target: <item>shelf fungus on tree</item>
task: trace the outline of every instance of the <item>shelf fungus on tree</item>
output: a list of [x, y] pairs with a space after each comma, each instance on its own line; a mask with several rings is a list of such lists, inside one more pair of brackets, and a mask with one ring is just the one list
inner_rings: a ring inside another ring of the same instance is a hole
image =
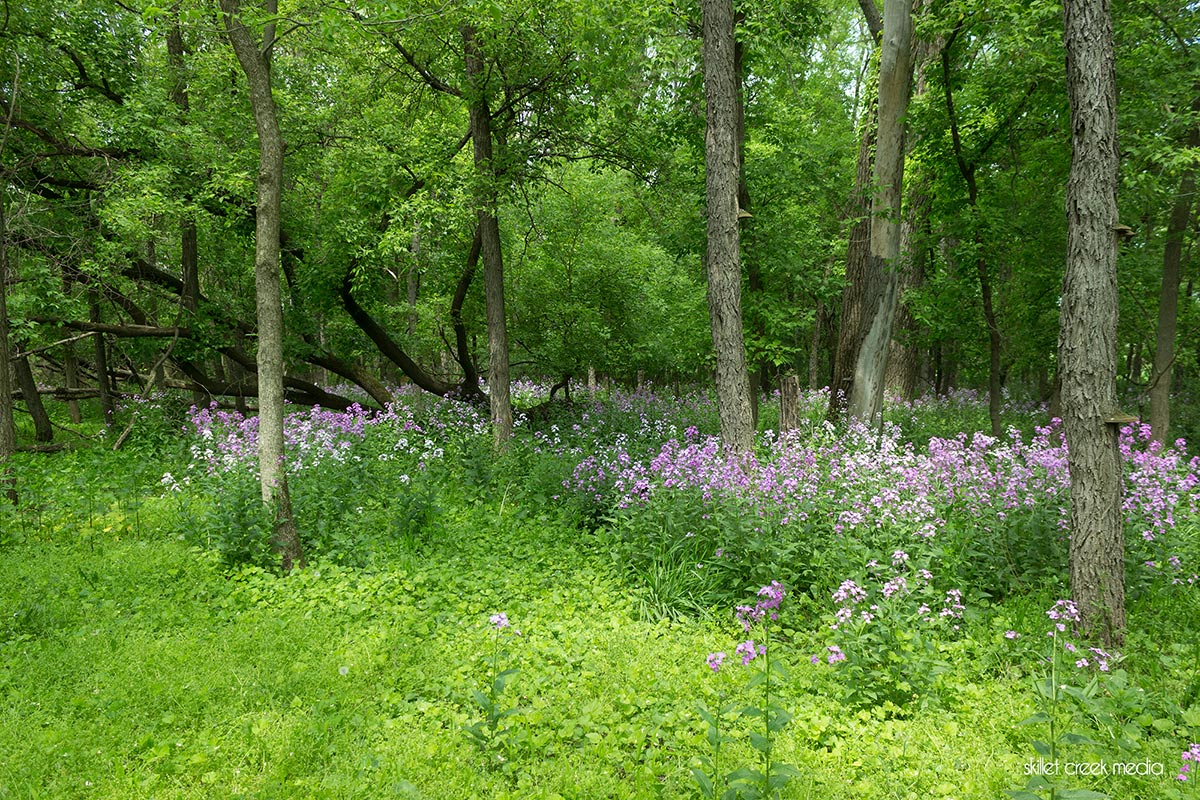
[[1139, 417], [1120, 411], [1116, 411], [1106, 417], [1103, 421], [1107, 424], [1120, 425], [1135, 423], [1139, 422]]

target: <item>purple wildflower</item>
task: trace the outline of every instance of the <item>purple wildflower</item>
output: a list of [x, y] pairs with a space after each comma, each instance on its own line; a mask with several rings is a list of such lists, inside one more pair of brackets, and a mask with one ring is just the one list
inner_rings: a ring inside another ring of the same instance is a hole
[[766, 651], [765, 646], [760, 645], [756, 646], [754, 640], [748, 640], [737, 645], [735, 650], [736, 654], [741, 656], [743, 666], [747, 665], [759, 655], [764, 655]]
[[1183, 781], [1187, 781], [1191, 770], [1192, 764], [1200, 764], [1200, 744], [1192, 743], [1188, 749], [1182, 753], [1181, 758], [1184, 763], [1182, 764], [1176, 780]]
[[708, 655], [706, 661], [707, 665], [711, 668], [713, 672], [718, 672], [721, 667], [723, 662], [726, 657], [726, 653], [722, 652], [715, 652]]

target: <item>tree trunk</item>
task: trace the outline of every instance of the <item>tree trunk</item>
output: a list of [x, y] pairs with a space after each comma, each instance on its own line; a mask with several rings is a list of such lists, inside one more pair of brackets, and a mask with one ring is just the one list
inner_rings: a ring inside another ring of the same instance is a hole
[[7, 306], [8, 261], [7, 218], [7, 176], [0, 176], [0, 484], [3, 484], [6, 497], [15, 506], [19, 499], [15, 474], [12, 469], [11, 460], [16, 447], [9, 322]]
[[[853, 220], [848, 240], [844, 286], [837, 339], [831, 353], [830, 397], [827, 419], [837, 421], [845, 411], [853, 386], [855, 362], [866, 331], [865, 322], [866, 310], [879, 285], [878, 276], [872, 275], [870, 268], [870, 244], [871, 228], [870, 209], [871, 187], [878, 120], [878, 93], [876, 60], [872, 51], [864, 65], [863, 93], [868, 97], [865, 112], [859, 118], [860, 135], [854, 187], [844, 218]], [[874, 44], [879, 46], [883, 31], [882, 21], [874, 0], [859, 0]], [[856, 81], [855, 96], [857, 106], [859, 89]]]
[[28, 358], [18, 358], [12, 361], [12, 368], [16, 378], [17, 384], [20, 389], [28, 412], [32, 419], [35, 432], [35, 441], [41, 443], [51, 442], [53, 438], [53, 428], [37, 387]]
[[811, 336], [808, 363], [808, 389], [813, 390], [820, 388], [820, 355], [828, 313], [823, 301], [818, 300], [815, 311], [813, 328]]
[[486, 67], [476, 44], [474, 28], [465, 25], [462, 30], [467, 78], [470, 86], [469, 116], [477, 181], [480, 187], [477, 198], [482, 260], [484, 265], [485, 308], [488, 332], [489, 367], [488, 372], [488, 391], [495, 445], [499, 449], [506, 447], [513, 433], [513, 417], [510, 395], [508, 342], [505, 305], [502, 251], [497, 216], [497, 193], [491, 127], [491, 116], [484, 83]]
[[870, 258], [870, 191], [877, 120], [877, 102], [872, 102], [864, 118], [856, 165], [855, 187], [848, 214], [854, 221], [849, 234], [846, 259], [845, 282], [843, 289], [840, 322], [833, 360], [828, 419], [837, 420], [844, 413], [853, 385], [854, 365], [865, 333], [864, 320], [868, 299], [872, 293], [872, 277], [869, 270]]
[[900, 250], [899, 212], [901, 204], [904, 161], [904, 120], [911, 90], [912, 66], [912, 21], [911, 4], [906, 0], [886, 0], [884, 12], [884, 26], [880, 60], [878, 130], [874, 173], [876, 190], [872, 205], [870, 261], [869, 269], [885, 277], [882, 289], [872, 311], [872, 317], [857, 357], [848, 408], [850, 417], [866, 421], [874, 420], [881, 412], [888, 351], [895, 320], [899, 289], [898, 259]]
[[753, 447], [754, 431], [742, 320], [738, 214], [737, 88], [734, 53], [734, 21], [732, 0], [703, 0], [703, 52], [706, 107], [706, 144], [705, 155], [707, 226], [707, 248], [706, 257], [710, 319], [716, 359], [716, 388], [722, 443], [732, 452], [748, 451]]
[[1113, 227], [1117, 224], [1118, 151], [1112, 22], [1108, 0], [1065, 0], [1065, 36], [1072, 133], [1072, 160], [1066, 200], [1068, 239], [1059, 339], [1062, 408], [1071, 482], [1070, 505], [1070, 566], [1072, 595], [1081, 613], [1083, 633], [1100, 637], [1110, 645], [1122, 641], [1125, 625], [1124, 580], [1124, 547], [1121, 508], [1121, 479], [1117, 425], [1104, 422], [1116, 411], [1118, 302], [1117, 271], [1118, 241]]
[[[112, 394], [112, 386], [109, 371], [107, 345], [103, 334], [98, 334], [93, 337], [95, 369], [99, 392], [100, 403], [106, 427], [112, 427], [115, 411], [115, 406]], [[91, 293], [89, 318], [94, 323], [99, 323], [101, 318], [101, 310], [98, 296], [94, 290]]]
[[[885, 383], [901, 397], [910, 401], [916, 398], [920, 369], [920, 349], [915, 341], [918, 328], [917, 322], [905, 300], [905, 294], [923, 284], [928, 259], [926, 241], [932, 204], [930, 189], [932, 178], [929, 168], [919, 169], [911, 185], [904, 220], [901, 227], [901, 251], [899, 292], [895, 334], [891, 343]], [[922, 37], [916, 39], [914, 45], [915, 74], [913, 96], [920, 99], [928, 90], [927, 67], [943, 51], [945, 39], [939, 36], [932, 40]], [[904, 145], [910, 154], [917, 142], [916, 137], [910, 137]], [[928, 0], [921, 4], [927, 8]]]
[[[280, 276], [280, 226], [283, 167], [283, 143], [271, 86], [269, 53], [274, 43], [274, 24], [265, 25], [261, 45], [239, 18], [239, 0], [220, 0], [231, 45], [246, 77], [259, 143], [255, 245], [255, 281], [258, 337], [259, 447], [259, 466], [263, 502], [273, 511], [275, 522], [272, 546], [280, 558], [282, 570], [287, 573], [295, 566], [303, 566], [303, 553], [291, 506], [284, 461], [284, 392], [283, 327]], [[273, 16], [277, 11], [274, 0], [267, 0], [267, 13]]]
[[793, 374], [786, 374], [780, 381], [780, 400], [779, 433], [784, 433], [798, 427], [799, 415], [799, 378]]
[[[181, 267], [181, 285], [180, 300], [188, 318], [187, 325], [194, 325], [200, 294], [198, 268], [198, 239], [195, 218], [186, 212], [180, 223]], [[179, 2], [171, 8], [171, 21], [166, 40], [169, 66], [172, 72], [173, 83], [169, 98], [178, 110], [180, 123], [186, 125], [189, 108], [189, 100], [184, 60], [185, 50], [179, 16]], [[205, 404], [206, 399], [202, 392], [193, 392], [193, 404], [199, 408]]]
[[[1178, 300], [1182, 271], [1183, 240], [1192, 217], [1196, 191], [1195, 170], [1190, 167], [1185, 169], [1169, 220], [1163, 259], [1163, 274], [1159, 301], [1155, 351], [1151, 384], [1149, 391], [1149, 418], [1154, 440], [1166, 444], [1170, 423], [1170, 393], [1173, 376]], [[1200, 126], [1193, 124], [1187, 140], [1187, 148], [1200, 148]], [[1192, 111], [1200, 115], [1200, 96], [1193, 102]]]

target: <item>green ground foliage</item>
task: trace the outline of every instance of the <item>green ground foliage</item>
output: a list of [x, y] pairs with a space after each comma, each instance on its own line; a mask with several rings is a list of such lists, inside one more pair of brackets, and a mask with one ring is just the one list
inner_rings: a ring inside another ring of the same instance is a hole
[[[691, 770], [712, 754], [701, 710], [725, 708], [720, 774], [759, 763], [758, 691], [733, 650], [744, 634], [732, 613], [735, 602], [754, 603], [755, 585], [734, 585], [731, 602], [673, 602], [627, 562], [621, 537], [591, 507], [556, 491], [575, 463], [566, 445], [578, 408], [533, 434], [527, 429], [499, 462], [484, 457], [487, 433], [445, 434], [443, 456], [416, 479], [383, 487], [378, 470], [403, 468], [382, 460], [326, 462], [318, 478], [339, 503], [338, 536], [307, 524], [309, 566], [285, 578], [256, 562], [254, 553], [218, 542], [216, 525], [237, 526], [238, 510], [234, 478], [200, 478], [172, 490], [163, 474], [188, 475], [190, 437], [158, 435], [150, 425], [121, 453], [97, 445], [55, 454], [19, 454], [22, 508], [5, 511], [0, 568], [0, 798], [677, 798], [701, 796]], [[851, 660], [829, 664], [832, 573], [808, 587], [792, 585], [770, 635], [772, 657], [787, 678], [772, 677], [770, 700], [790, 716], [773, 732], [772, 759], [796, 769], [779, 796], [793, 798], [993, 798], [1023, 789], [1040, 742], [1054, 738], [1059, 765], [1144, 764], [1155, 775], [1050, 777], [1079, 792], [1057, 797], [1176, 798], [1195, 796], [1195, 781], [1179, 781], [1180, 752], [1200, 734], [1200, 609], [1194, 587], [1157, 585], [1136, 594], [1126, 648], [1107, 674], [1063, 665], [1048, 697], [1046, 612], [1065, 591], [1063, 578], [1046, 579], [994, 601], [971, 591], [956, 632], [895, 625], [885, 643], [878, 629], [839, 640]], [[624, 410], [628, 425], [649, 430], [664, 423]], [[707, 653], [730, 653], [720, 672], [706, 666]], [[1059, 730], [1047, 734], [1039, 710], [1054, 715]], [[638, 437], [611, 430], [634, 454]], [[299, 471], [296, 496], [313, 490]], [[652, 509], [634, 518], [651, 527]], [[907, 409], [909, 425], [926, 419]]]

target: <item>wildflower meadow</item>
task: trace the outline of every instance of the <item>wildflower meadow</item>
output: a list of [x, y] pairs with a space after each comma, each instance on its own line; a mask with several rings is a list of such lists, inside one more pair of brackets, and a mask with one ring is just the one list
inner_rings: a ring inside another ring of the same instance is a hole
[[768, 396], [754, 450], [731, 457], [720, 448], [714, 401], [701, 390], [574, 390], [573, 402], [547, 402], [546, 386], [516, 384], [516, 436], [506, 451], [494, 452], [486, 408], [401, 388], [385, 411], [290, 407], [285, 422], [287, 469], [307, 564], [286, 577], [277, 572], [257, 480], [256, 419], [219, 406], [191, 407], [163, 398], [127, 406], [135, 434], [122, 450], [86, 446], [55, 455], [19, 454], [24, 502], [0, 516], [0, 797], [161, 798], [1059, 798], [1200, 798], [1200, 458], [1188, 441], [1160, 447], [1139, 422], [1121, 429], [1129, 627], [1119, 652], [1081, 636], [1068, 585], [1069, 478], [1062, 425], [1038, 405], [1007, 404], [1004, 436], [985, 435], [986, 400], [956, 394], [888, 405], [879, 427], [826, 423], [824, 392], [805, 394], [796, 430], [772, 431]]

